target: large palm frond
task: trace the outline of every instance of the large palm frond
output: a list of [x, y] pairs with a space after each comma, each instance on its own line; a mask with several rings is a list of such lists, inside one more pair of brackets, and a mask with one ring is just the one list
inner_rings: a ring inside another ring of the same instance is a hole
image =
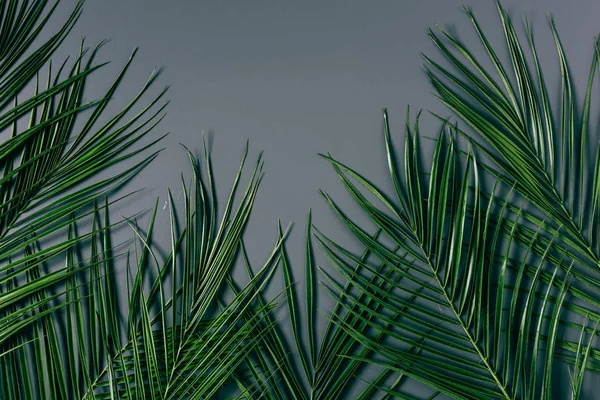
[[[598, 369], [591, 346], [600, 316], [593, 308], [576, 306], [565, 302], [566, 296], [586, 296], [572, 286], [569, 273], [573, 263], [563, 254], [554, 254], [552, 244], [538, 241], [540, 227], [527, 242], [517, 240], [517, 231], [524, 218], [520, 210], [513, 212], [508, 208], [510, 193], [502, 195], [496, 184], [488, 196], [482, 187], [479, 164], [472, 150], [461, 152], [455, 126], [444, 124], [437, 139], [430, 168], [425, 172], [417, 121], [412, 128], [407, 116], [403, 175], [397, 165], [387, 114], [384, 110], [384, 129], [390, 175], [396, 193], [390, 198], [351, 168], [326, 155], [346, 189], [376, 227], [376, 236], [371, 235], [345, 214], [328, 195], [323, 195], [344, 224], [376, 259], [371, 261], [360, 257], [319, 233], [317, 238], [330, 263], [347, 282], [341, 286], [332, 275], [323, 270], [325, 287], [341, 306], [343, 312], [332, 314], [332, 322], [365, 347], [384, 359], [378, 360], [350, 355], [353, 360], [374, 363], [401, 374], [396, 388], [391, 390], [378, 383], [378, 388], [400, 398], [411, 398], [402, 386], [412, 380], [429, 386], [432, 396], [442, 393], [455, 398], [551, 398], [555, 360], [565, 361], [577, 370], [572, 387], [580, 387], [586, 369]], [[564, 308], [582, 314], [586, 324], [575, 323], [562, 316]], [[581, 338], [579, 342], [567, 340], [572, 336]], [[534, 248], [545, 247], [539, 256]]]
[[[33, 39], [44, 26], [57, 4], [44, 14], [47, 1], [10, 1], [2, 10], [3, 31], [7, 39], [3, 41], [2, 70], [2, 82], [6, 89], [2, 91], [3, 110], [0, 125], [5, 131], [6, 139], [0, 146], [0, 162], [3, 172], [0, 182], [0, 255], [2, 277], [0, 283], [5, 284], [10, 280], [25, 276], [32, 267], [31, 257], [24, 254], [35, 242], [46, 240], [65, 231], [74, 219], [84, 218], [94, 200], [99, 199], [121, 185], [147, 164], [156, 156], [156, 152], [128, 164], [121, 163], [152, 146], [154, 142], [131, 149], [161, 118], [162, 106], [157, 110], [151, 110], [162, 96], [162, 92], [136, 115], [125, 122], [120, 122], [147, 90], [154, 79], [154, 73], [132, 102], [106, 122], [100, 124], [99, 120], [130, 63], [130, 59], [102, 99], [87, 103], [81, 102], [87, 76], [101, 66], [94, 66], [93, 62], [99, 46], [86, 56], [89, 51], [82, 47], [76, 60], [68, 70], [65, 62], [55, 74], [48, 66], [45, 86], [38, 83], [43, 67], [81, 12], [81, 3], [77, 4], [71, 16], [58, 33], [23, 59]], [[35, 256], [37, 263], [50, 259], [90, 235], [85, 235], [54, 243], [37, 252]], [[11, 318], [25, 319], [29, 314], [21, 309], [16, 315], [7, 314], [3, 321], [0, 343], [23, 325], [11, 323]], [[111, 166], [120, 164], [123, 170], [92, 184], [83, 182]], [[34, 95], [19, 104], [22, 86], [34, 82]], [[5, 312], [17, 299], [6, 297], [6, 301], [2, 301], [2, 308]], [[55, 274], [55, 281], [45, 280], [47, 286], [57, 282], [60, 275]], [[87, 118], [83, 122], [81, 110], [89, 110]], [[26, 126], [19, 122], [23, 118], [29, 118]]]
[[[490, 163], [485, 165], [486, 169], [517, 192], [538, 209], [537, 213], [529, 209], [523, 215], [528, 221], [543, 228], [540, 236], [546, 243], [553, 238], [552, 248], [558, 252], [564, 251], [566, 256], [574, 261], [571, 272], [576, 279], [586, 284], [596, 297], [600, 286], [598, 240], [599, 154], [595, 141], [595, 128], [590, 122], [593, 82], [598, 68], [598, 41], [591, 49], [593, 57], [583, 103], [578, 104], [567, 60], [553, 20], [549, 18], [551, 33], [556, 46], [561, 75], [560, 104], [554, 108], [549, 94], [550, 90], [542, 70], [542, 62], [537, 52], [531, 27], [526, 20], [526, 38], [520, 38], [506, 10], [498, 3], [498, 10], [505, 36], [510, 62], [504, 63], [487, 38], [472, 12], [466, 8], [467, 14], [496, 74], [496, 78], [482, 66], [482, 62], [454, 36], [440, 29], [438, 33], [430, 30], [429, 35], [451, 67], [445, 67], [427, 56], [427, 72], [440, 100], [475, 131], [475, 136], [462, 132]], [[532, 232], [524, 227], [516, 239], [527, 242]], [[539, 255], [543, 246], [536, 250]]]

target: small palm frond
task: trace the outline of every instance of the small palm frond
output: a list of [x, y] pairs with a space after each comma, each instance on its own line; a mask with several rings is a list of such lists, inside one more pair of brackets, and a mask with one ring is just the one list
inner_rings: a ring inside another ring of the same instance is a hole
[[[277, 304], [277, 298], [266, 303], [259, 297], [277, 267], [283, 235], [279, 238], [272, 253], [264, 265], [243, 288], [238, 289], [228, 280], [242, 243], [242, 235], [253, 205], [261, 177], [262, 161], [259, 159], [237, 209], [233, 207], [247, 153], [247, 147], [233, 186], [221, 223], [217, 225], [217, 211], [212, 185], [213, 177], [207, 152], [206, 166], [207, 178], [203, 178], [198, 160], [188, 152], [194, 173], [191, 183], [182, 187], [185, 201], [185, 222], [183, 232], [177, 233], [172, 199], [169, 192], [169, 202], [171, 210], [172, 248], [164, 261], [160, 262], [153, 249], [152, 235], [158, 202], [157, 201], [147, 233], [143, 234], [133, 220], [129, 222], [143, 248], [136, 255], [137, 270], [128, 282], [128, 314], [126, 335], [117, 341], [120, 346], [115, 353], [103, 352], [105, 367], [87, 388], [86, 398], [161, 398], [170, 399], [193, 398], [210, 398], [232, 383], [248, 390], [243, 384], [249, 375], [257, 372], [247, 366], [249, 356], [270, 334], [276, 322], [268, 319], [268, 314]], [[228, 281], [232, 286], [233, 299], [223, 300]], [[144, 280], [155, 276], [148, 290], [144, 289]]]
[[[343, 313], [334, 313], [330, 319], [355, 340], [384, 359], [349, 356], [353, 360], [370, 362], [400, 373], [399, 384], [391, 393], [401, 397], [403, 385], [412, 380], [427, 385], [435, 396], [440, 392], [455, 398], [551, 398], [555, 360], [574, 364], [577, 375], [573, 385], [575, 393], [580, 387], [586, 368], [598, 368], [597, 363], [590, 363], [592, 342], [597, 330], [560, 317], [566, 308], [598, 324], [600, 315], [592, 309], [571, 306], [565, 302], [566, 296], [580, 293], [570, 285], [572, 263], [563, 256], [556, 261], [562, 268], [547, 262], [552, 253], [552, 241], [539, 256], [532, 248], [540, 245], [535, 234], [526, 247], [514, 237], [523, 215], [507, 210], [508, 199], [495, 187], [489, 196], [480, 187], [480, 168], [473, 151], [461, 152], [455, 127], [444, 123], [437, 140], [427, 179], [423, 177], [423, 156], [419, 146], [418, 120], [412, 128], [407, 117], [403, 176], [397, 165], [390, 134], [388, 116], [384, 110], [384, 129], [390, 175], [396, 193], [391, 199], [353, 169], [326, 155], [346, 189], [377, 228], [376, 235], [369, 234], [344, 213], [325, 192], [324, 197], [344, 224], [375, 258], [376, 262], [353, 254], [320, 232], [317, 236], [320, 246], [330, 263], [347, 283], [341, 286], [331, 274], [321, 270], [326, 279], [323, 285], [343, 309]], [[570, 332], [580, 336], [580, 343], [567, 341]]]
[[[345, 329], [339, 327], [336, 322], [330, 321], [323, 335], [318, 336], [316, 328], [317, 320], [316, 310], [317, 306], [315, 268], [312, 242], [313, 230], [311, 213], [309, 209], [305, 241], [305, 290], [303, 294], [298, 291], [284, 241], [284, 235], [279, 225], [279, 239], [282, 244], [279, 250], [279, 258], [286, 298], [285, 319], [279, 324], [281, 309], [273, 308], [266, 312], [265, 323], [274, 327], [257, 341], [256, 348], [246, 356], [244, 369], [250, 372], [245, 379], [240, 377], [237, 382], [240, 392], [236, 399], [261, 398], [280, 399], [284, 398], [303, 399], [343, 399], [352, 396], [362, 399], [371, 399], [380, 390], [386, 391], [390, 379], [397, 379], [391, 384], [392, 392], [383, 395], [385, 399], [393, 397], [393, 391], [402, 381], [401, 374], [389, 368], [382, 368], [375, 382], [367, 382], [365, 366], [372, 366], [366, 359], [373, 360], [376, 355], [371, 349], [365, 347]], [[368, 329], [367, 325], [354, 315], [344, 312], [343, 304], [339, 301], [332, 312], [357, 329]], [[250, 279], [254, 278], [249, 262], [242, 247], [242, 256], [248, 268]], [[282, 328], [287, 324], [291, 329], [291, 336]], [[264, 303], [259, 292], [257, 298], [262, 308]], [[362, 297], [366, 304], [371, 304], [369, 299]], [[368, 249], [363, 255], [365, 259], [369, 253]], [[232, 279], [229, 286], [236, 287]]]

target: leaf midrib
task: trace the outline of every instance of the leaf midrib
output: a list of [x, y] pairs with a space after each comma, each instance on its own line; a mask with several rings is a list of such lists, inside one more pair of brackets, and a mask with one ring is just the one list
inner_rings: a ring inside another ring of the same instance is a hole
[[512, 398], [508, 393], [494, 370], [489, 363], [487, 357], [483, 354], [481, 350], [460, 317], [460, 315], [454, 306], [453, 302], [449, 298], [444, 286], [442, 285], [429, 257], [426, 253], [420, 241], [417, 238], [416, 242], [434, 276], [436, 282], [440, 288], [446, 301], [464, 332], [476, 352], [495, 382], [497, 386], [507, 400], [511, 400]]

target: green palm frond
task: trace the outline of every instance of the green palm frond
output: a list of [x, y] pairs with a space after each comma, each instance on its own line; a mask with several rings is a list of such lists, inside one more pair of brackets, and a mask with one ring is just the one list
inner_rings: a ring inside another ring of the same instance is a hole
[[[40, 274], [41, 262], [34, 257], [41, 251], [32, 249], [27, 254], [32, 269], [28, 274], [37, 289], [30, 293], [29, 285], [11, 286], [7, 294], [20, 301], [12, 314], [31, 312], [35, 318], [27, 324], [36, 328], [9, 337], [10, 352], [0, 357], [6, 398], [18, 398], [23, 392], [34, 398], [207, 398], [232, 385], [244, 386], [253, 370], [248, 358], [271, 332], [277, 321], [269, 319], [270, 312], [277, 306], [279, 296], [267, 302], [258, 298], [277, 267], [281, 244], [286, 234], [282, 232], [271, 255], [243, 288], [233, 290], [233, 299], [222, 300], [253, 204], [261, 177], [262, 162], [260, 157], [237, 208], [233, 207], [247, 153], [246, 149], [221, 224], [210, 225], [204, 222], [217, 220], [215, 199], [205, 183], [212, 180], [212, 173], [208, 167], [208, 178], [203, 178], [198, 161], [189, 153], [194, 173], [190, 184], [182, 183], [185, 200], [185, 228], [180, 232], [176, 229], [173, 205], [170, 200], [172, 224], [172, 248], [163, 261], [159, 260], [152, 243], [158, 200], [153, 210], [148, 227], [144, 232], [133, 218], [127, 220], [134, 233], [135, 251], [116, 254], [110, 240], [112, 226], [108, 217], [109, 203], [94, 207], [92, 228], [87, 241], [80, 240], [66, 250], [65, 266], [54, 279], [54, 274]], [[68, 240], [75, 238], [76, 220], [68, 228]], [[13, 371], [12, 365], [21, 365], [26, 368], [35, 367], [36, 371]], [[125, 279], [117, 279], [120, 265], [126, 265]], [[56, 295], [55, 282], [60, 279], [66, 283]], [[20, 288], [28, 293], [28, 303], [18, 296]], [[89, 258], [80, 259], [81, 249], [90, 249]], [[50, 313], [61, 311], [60, 318], [42, 318]], [[31, 353], [40, 361], [30, 364], [27, 360]], [[46, 287], [34, 279], [51, 281]], [[125, 319], [121, 315], [124, 303], [127, 307]], [[124, 290], [127, 294], [125, 298], [118, 294]]]
[[[239, 382], [240, 392], [236, 399], [246, 398], [343, 399], [352, 396], [363, 399], [369, 399], [383, 391], [376, 386], [378, 382], [382, 384], [394, 377], [397, 381], [391, 388], [396, 387], [402, 379], [399, 373], [389, 368], [381, 369], [377, 382], [370, 383], [360, 378], [371, 357], [375, 356], [372, 350], [365, 347], [349, 333], [331, 320], [323, 335], [318, 335], [316, 329], [317, 320], [316, 307], [316, 277], [310, 276], [316, 272], [312, 244], [313, 229], [311, 214], [309, 210], [305, 241], [306, 248], [304, 276], [306, 280], [305, 293], [299, 293], [284, 243], [279, 250], [280, 264], [286, 296], [285, 320], [281, 324], [291, 324], [291, 337], [284, 332], [281, 325], [277, 323], [281, 310], [274, 308], [267, 311], [266, 323], [273, 323], [273, 329], [260, 339], [257, 345], [257, 351], [248, 354], [248, 368], [257, 371]], [[364, 328], [366, 324], [352, 314], [343, 312], [343, 305], [340, 301], [335, 308], [334, 314], [342, 316], [347, 323]], [[279, 239], [283, 242], [284, 237], [280, 225], [279, 230]], [[250, 272], [248, 260], [243, 249], [242, 254]], [[387, 399], [392, 397], [392, 393], [382, 396]], [[366, 258], [369, 253], [368, 249], [361, 258]]]
[[[90, 50], [82, 45], [74, 62], [64, 61], [57, 70], [52, 68], [51, 57], [70, 31], [81, 13], [83, 3], [77, 2], [68, 18], [51, 38], [38, 44], [35, 40], [48, 24], [59, 2], [10, 0], [0, 7], [0, 104], [0, 125], [4, 136], [0, 149], [0, 302], [0, 345], [3, 356], [0, 365], [2, 398], [68, 398], [73, 385], [65, 381], [66, 374], [73, 374], [74, 365], [65, 369], [63, 355], [74, 358], [60, 333], [61, 317], [68, 310], [91, 300], [73, 296], [73, 288], [80, 287], [79, 274], [95, 275], [89, 284], [93, 287], [98, 285], [100, 267], [109, 260], [99, 261], [100, 248], [94, 244], [115, 224], [97, 225], [98, 207], [93, 205], [106, 201], [104, 208], [120, 199], [104, 200], [116, 189], [120, 187], [156, 157], [155, 143], [160, 139], [142, 142], [145, 136], [163, 118], [165, 89], [147, 103], [132, 117], [128, 115], [145, 97], [157, 74], [153, 73], [129, 104], [112, 115], [106, 115], [105, 111], [134, 57], [135, 51], [102, 98], [88, 102], [82, 101], [88, 77], [104, 64], [95, 65], [95, 57], [102, 44]], [[90, 245], [89, 259], [74, 262], [72, 251]], [[77, 235], [75, 226], [86, 221], [94, 224], [90, 232]], [[112, 166], [117, 166], [121, 169], [90, 184], [90, 180]], [[95, 369], [97, 360], [94, 350], [87, 365]], [[57, 260], [66, 256], [66, 260], [55, 268]], [[84, 321], [77, 321], [80, 330]]]
[[[237, 209], [234, 213], [233, 204], [246, 156], [240, 166], [221, 224], [217, 226], [216, 206], [211, 189], [207, 188], [196, 159], [189, 152], [194, 174], [191, 185], [183, 185], [186, 219], [184, 232], [177, 234], [172, 213], [172, 249], [164, 262], [159, 262], [152, 248], [151, 242], [156, 206], [146, 235], [142, 234], [132, 220], [131, 225], [143, 246], [137, 257], [137, 271], [128, 287], [128, 327], [123, 346], [113, 355], [93, 385], [88, 387], [87, 397], [108, 397], [110, 393], [104, 390], [107, 386], [120, 398], [204, 398], [212, 396], [226, 384], [238, 382], [246, 373], [240, 366], [262, 337], [268, 335], [273, 327], [273, 322], [265, 320], [265, 314], [276, 305], [272, 302], [259, 302], [256, 298], [273, 273], [279, 256], [280, 239], [272, 254], [263, 267], [244, 288], [234, 292], [234, 299], [222, 305], [219, 299], [241, 243], [242, 233], [247, 222], [260, 180], [262, 161], [258, 162]], [[144, 277], [149, 274], [148, 268], [155, 269], [155, 278], [146, 294], [143, 287]], [[207, 158], [208, 181], [212, 182], [210, 162]], [[159, 305], [156, 314], [151, 316], [152, 305]], [[171, 280], [170, 288], [166, 286], [166, 276]]]
[[[429, 35], [451, 67], [447, 68], [426, 56], [428, 74], [441, 102], [454, 112], [473, 129], [476, 136], [460, 131], [491, 163], [485, 167], [500, 180], [513, 188], [543, 214], [527, 211], [525, 218], [534, 224], [544, 226], [543, 232], [558, 239], [552, 246], [556, 251], [565, 250], [568, 257], [574, 260], [572, 274], [596, 293], [600, 284], [598, 242], [598, 148], [593, 143], [593, 129], [590, 125], [593, 83], [598, 67], [598, 42], [594, 42], [591, 52], [593, 57], [583, 103], [578, 105], [567, 60], [553, 20], [549, 17], [551, 33], [555, 43], [561, 74], [560, 104], [556, 108], [552, 105], [531, 29], [526, 20], [526, 37], [520, 39], [506, 10], [498, 2], [498, 8], [511, 64], [502, 63], [497, 51], [492, 47], [472, 12], [467, 9], [467, 14], [497, 74], [496, 80], [460, 41], [440, 28], [439, 33], [430, 30]], [[518, 240], [527, 241], [525, 233], [518, 236]]]
[[[380, 358], [349, 356], [352, 360], [368, 362], [401, 373], [396, 389], [373, 381], [375, 389], [403, 398], [412, 398], [403, 385], [416, 380], [430, 389], [432, 397], [442, 393], [454, 398], [553, 398], [568, 387], [553, 388], [555, 378], [569, 372], [571, 397], [580, 398], [585, 373], [598, 372], [598, 352], [594, 347], [599, 318], [598, 304], [598, 153], [590, 120], [593, 84], [598, 66], [598, 42], [594, 42], [593, 59], [582, 104], [578, 105], [565, 54], [553, 20], [549, 18], [561, 74], [560, 105], [553, 107], [528, 21], [522, 41], [505, 9], [497, 3], [510, 61], [503, 63], [471, 11], [465, 10], [489, 59], [481, 61], [454, 36], [440, 29], [428, 33], [444, 59], [443, 63], [425, 55], [426, 70], [441, 102], [471, 128], [463, 130], [439, 115], [442, 125], [429, 166], [425, 166], [418, 117], [413, 127], [407, 117], [404, 155], [398, 160], [390, 137], [388, 116], [384, 111], [384, 135], [393, 196], [386, 195], [353, 169], [326, 155], [347, 191], [375, 226], [374, 236], [343, 212], [325, 192], [323, 196], [346, 226], [373, 257], [364, 259], [318, 232], [319, 246], [346, 284], [340, 284], [333, 275], [322, 268], [325, 288], [344, 311], [332, 314], [330, 321]], [[482, 66], [491, 62], [495, 76]], [[348, 322], [348, 314], [360, 323]]]
[[[570, 270], [573, 264], [564, 255], [555, 255], [566, 273], [548, 261], [552, 251], [552, 240], [538, 256], [534, 250], [541, 226], [526, 246], [516, 238], [516, 231], [523, 218], [521, 211], [513, 213], [507, 208], [509, 198], [501, 194], [496, 185], [488, 197], [481, 187], [480, 166], [472, 151], [462, 153], [458, 145], [456, 127], [444, 124], [436, 143], [430, 169], [426, 174], [422, 171], [423, 159], [419, 146], [418, 120], [412, 128], [407, 120], [403, 175], [399, 173], [389, 131], [388, 116], [384, 111], [384, 128], [391, 179], [397, 193], [391, 199], [351, 168], [326, 155], [346, 189], [376, 227], [377, 235], [370, 234], [345, 214], [327, 194], [322, 193], [340, 219], [377, 261], [360, 258], [319, 232], [318, 241], [329, 262], [346, 282], [344, 287], [323, 268], [324, 286], [344, 311], [332, 314], [331, 320], [367, 349], [381, 356], [382, 360], [350, 355], [350, 359], [373, 363], [400, 373], [403, 381], [417, 381], [438, 392], [457, 398], [552, 398], [553, 361], [559, 360], [574, 364], [578, 371], [576, 387], [580, 387], [585, 369], [597, 369], [591, 345], [596, 330], [562, 317], [565, 309], [578, 313], [596, 325], [600, 316], [592, 307], [572, 307], [564, 301], [566, 297], [580, 293], [571, 287]], [[569, 341], [570, 333], [580, 337], [579, 343]], [[392, 392], [401, 397], [402, 384]]]

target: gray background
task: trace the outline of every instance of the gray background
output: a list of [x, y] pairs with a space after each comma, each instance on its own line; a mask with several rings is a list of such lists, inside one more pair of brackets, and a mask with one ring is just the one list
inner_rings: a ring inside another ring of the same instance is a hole
[[[308, 1], [294, 2], [261, 1], [87, 0], [83, 16], [59, 53], [59, 58], [76, 52], [82, 35], [90, 46], [105, 38], [111, 39], [100, 54], [100, 60], [114, 60], [91, 81], [90, 96], [103, 90], [136, 45], [141, 49], [122, 87], [116, 94], [115, 107], [125, 104], [156, 65], [166, 67], [155, 89], [170, 84], [168, 116], [152, 135], [172, 132], [162, 143], [167, 149], [130, 185], [130, 189], [147, 187], [147, 195], [125, 205], [118, 212], [123, 214], [151, 207], [156, 196], [161, 196], [158, 242], [168, 245], [168, 210], [163, 208], [168, 185], [178, 199], [180, 170], [189, 175], [188, 161], [178, 142], [200, 151], [202, 132], [214, 131], [213, 158], [219, 192], [222, 200], [229, 190], [246, 138], [250, 138], [251, 160], [263, 149], [266, 162], [264, 179], [245, 238], [251, 259], [257, 263], [265, 260], [275, 239], [277, 219], [297, 224], [288, 241], [289, 254], [298, 278], [302, 276], [305, 220], [308, 207], [312, 207], [314, 224], [349, 246], [355, 245], [315, 189], [323, 188], [359, 221], [364, 221], [325, 160], [318, 157], [317, 152], [330, 152], [385, 188], [389, 188], [381, 129], [381, 107], [389, 107], [396, 142], [401, 144], [406, 105], [448, 114], [433, 96], [422, 67], [420, 52], [437, 56], [425, 30], [437, 23], [453, 31], [468, 43], [474, 43], [474, 33], [461, 7], [463, 0], [380, 1]], [[547, 77], [559, 79], [554, 45], [546, 23], [546, 12], [553, 13], [570, 61], [577, 88], [583, 88], [593, 53], [593, 37], [598, 34], [599, 1], [508, 1], [503, 2], [517, 22], [526, 8], [533, 25]], [[469, 3], [494, 44], [502, 46], [503, 35], [493, 1]], [[425, 115], [422, 130], [434, 132], [436, 125], [432, 118]], [[63, 19], [74, 0], [62, 4], [55, 21]], [[329, 302], [321, 295], [321, 310], [326, 311]]]
[[[89, 46], [109, 38], [98, 60], [113, 60], [90, 81], [89, 98], [106, 87], [134, 47], [139, 46], [138, 56], [114, 100], [115, 108], [126, 103], [156, 66], [165, 68], [153, 92], [170, 84], [168, 115], [153, 135], [171, 132], [161, 145], [168, 147], [153, 164], [140, 174], [133, 187], [147, 186], [147, 196], [133, 206], [151, 207], [156, 195], [164, 202], [167, 185], [178, 195], [180, 171], [189, 172], [187, 158], [178, 143], [200, 151], [202, 132], [214, 131], [213, 160], [221, 199], [228, 193], [246, 139], [250, 139], [251, 158], [263, 149], [266, 162], [264, 179], [246, 237], [252, 258], [263, 259], [274, 239], [276, 219], [297, 224], [289, 242], [291, 259], [302, 258], [302, 236], [308, 207], [312, 207], [315, 223], [338, 238], [346, 236], [316, 189], [323, 188], [343, 204], [351, 205], [329, 164], [316, 154], [329, 152], [387, 188], [387, 179], [381, 125], [381, 107], [388, 107], [397, 144], [402, 144], [405, 106], [449, 114], [435, 99], [422, 68], [421, 52], [438, 56], [425, 31], [436, 23], [457, 33], [466, 43], [474, 43], [474, 32], [462, 9], [463, 0], [381, 1], [304, 1], [300, 2], [244, 1], [87, 0], [83, 16], [56, 58], [76, 53], [82, 35]], [[546, 12], [554, 14], [578, 89], [584, 87], [593, 53], [593, 37], [598, 34], [599, 1], [503, 1], [517, 23], [526, 9], [534, 28], [547, 79], [558, 78], [554, 45], [546, 23]], [[471, 5], [491, 41], [501, 50], [503, 35], [492, 0]], [[423, 131], [434, 133], [437, 126], [432, 117], [423, 116]], [[73, 1], [65, 1], [55, 20], [61, 20]]]

